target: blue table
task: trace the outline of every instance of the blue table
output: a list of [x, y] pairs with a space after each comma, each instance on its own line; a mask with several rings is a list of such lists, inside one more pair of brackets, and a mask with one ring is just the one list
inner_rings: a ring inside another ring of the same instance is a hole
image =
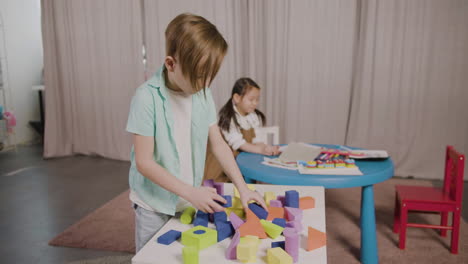
[[[237, 163], [247, 183], [251, 183], [255, 180], [273, 184], [286, 185], [317, 186], [322, 186], [325, 188], [337, 188], [362, 187], [361, 196], [361, 216], [360, 220], [361, 234], [361, 263], [378, 263], [378, 252], [376, 234], [375, 214], [373, 184], [385, 181], [394, 175], [394, 165], [390, 158], [383, 160], [362, 161], [356, 160], [356, 164], [362, 172], [363, 176], [337, 175], [303, 175], [295, 170], [290, 170], [268, 166], [262, 164], [264, 155], [242, 152], [237, 157]], [[336, 145], [330, 145], [316, 144], [329, 148], [340, 148]]]

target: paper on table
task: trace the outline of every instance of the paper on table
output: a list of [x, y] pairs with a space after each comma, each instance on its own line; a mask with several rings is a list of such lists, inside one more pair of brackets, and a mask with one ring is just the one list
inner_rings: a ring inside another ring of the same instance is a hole
[[358, 167], [350, 168], [325, 168], [321, 169], [317, 168], [308, 169], [303, 167], [304, 166], [298, 165], [298, 170], [300, 174], [308, 174], [329, 175], [363, 175], [363, 174]]
[[295, 166], [289, 164], [285, 164], [283, 163], [277, 159], [272, 159], [270, 158], [264, 157], [264, 161], [260, 163], [267, 166], [268, 166], [280, 168], [292, 170], [297, 170], [297, 165], [293, 165]]
[[279, 157], [280, 160], [284, 162], [294, 162], [299, 160], [310, 161], [315, 159], [320, 153], [322, 149], [322, 148], [314, 145], [310, 145], [303, 143], [299, 143], [293, 142], [295, 143], [290, 143], [284, 150]]
[[352, 155], [352, 154], [348, 157], [355, 159], [377, 159], [388, 158], [389, 156], [386, 150], [361, 150], [351, 149], [347, 147], [343, 146], [340, 146], [340, 148], [349, 151], [355, 151], [361, 153], [361, 155]]

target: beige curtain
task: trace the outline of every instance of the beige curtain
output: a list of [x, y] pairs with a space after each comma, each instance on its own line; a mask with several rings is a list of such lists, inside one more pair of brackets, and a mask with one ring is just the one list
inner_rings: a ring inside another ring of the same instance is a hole
[[88, 0], [74, 1], [70, 0], [64, 1], [42, 0], [42, 11], [44, 50], [46, 118], [44, 157], [51, 157], [69, 155], [74, 153], [89, 154], [96, 154], [115, 159], [129, 160], [130, 136], [124, 130], [128, 115], [129, 103], [136, 87], [144, 81], [144, 70], [142, 62], [142, 36], [141, 7], [139, 1], [117, 0], [104, 0], [98, 1]]
[[396, 167], [396, 175], [439, 179], [443, 178], [445, 150], [446, 145], [452, 144], [461, 152], [468, 154], [468, 113], [466, 105], [468, 95], [468, 1], [460, 0], [419, 0], [411, 1], [401, 0], [386, 1], [371, 0], [363, 2], [360, 29], [360, 41], [353, 92], [347, 144], [375, 149], [387, 149], [391, 155]]

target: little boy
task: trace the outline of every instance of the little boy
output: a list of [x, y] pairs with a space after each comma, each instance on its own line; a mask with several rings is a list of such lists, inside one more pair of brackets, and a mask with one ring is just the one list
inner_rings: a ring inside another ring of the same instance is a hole
[[229, 147], [222, 137], [217, 124], [216, 111], [211, 91], [208, 87], [217, 74], [228, 47], [226, 42], [215, 26], [202, 17], [191, 14], [181, 14], [171, 21], [166, 30], [166, 55], [163, 66], [154, 76], [137, 89], [132, 101], [126, 130], [133, 134], [133, 146], [131, 154], [131, 166], [129, 174], [130, 198], [134, 205], [136, 217], [136, 227], [135, 236], [137, 253], [154, 234], [177, 212], [181, 211], [190, 203], [199, 210], [210, 213], [224, 209], [217, 201], [223, 203], [227, 202], [213, 188], [200, 187], [204, 171], [207, 141], [209, 138], [212, 151], [225, 171], [239, 191], [245, 209], [249, 200], [255, 200], [265, 208], [267, 208], [260, 194], [247, 188]]

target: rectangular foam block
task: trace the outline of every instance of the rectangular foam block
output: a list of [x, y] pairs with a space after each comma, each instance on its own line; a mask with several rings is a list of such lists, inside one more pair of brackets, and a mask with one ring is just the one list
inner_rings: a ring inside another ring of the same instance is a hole
[[198, 210], [196, 214], [195, 218], [193, 222], [193, 226], [203, 226], [208, 227], [209, 214], [206, 213], [200, 210]]
[[299, 233], [297, 233], [297, 231], [292, 228], [285, 228], [283, 232], [283, 236], [285, 237], [285, 249], [288, 254], [292, 257], [294, 262], [298, 262], [299, 252]]
[[157, 242], [161, 244], [168, 245], [169, 245], [181, 237], [181, 232], [179, 231], [174, 230], [170, 230], [165, 233], [157, 238]]
[[234, 233], [234, 229], [230, 222], [228, 221], [218, 221], [214, 223], [216, 223], [217, 237], [218, 240], [217, 241], [219, 242], [227, 238], [232, 236]]
[[285, 204], [284, 202], [285, 207], [288, 207], [299, 208], [299, 194], [296, 190], [285, 191]]
[[214, 221], [215, 223], [219, 221], [223, 222], [227, 221], [227, 215], [225, 211], [219, 211], [221, 212], [216, 212], [212, 215], [214, 215]]
[[268, 215], [268, 213], [264, 208], [259, 205], [255, 203], [252, 203], [248, 205], [249, 209], [260, 219], [266, 219]]
[[272, 248], [267, 250], [267, 262], [270, 264], [291, 264], [293, 263], [293, 259], [289, 254], [279, 247], [275, 247], [277, 248]]
[[282, 228], [286, 227], [286, 220], [283, 218], [276, 218], [274, 219], [273, 219], [272, 223], [282, 227], [284, 227]]
[[232, 205], [232, 196], [230, 195], [222, 195], [222, 197], [228, 202], [224, 204], [220, 202], [217, 202], [224, 207], [231, 207]]
[[276, 198], [276, 196], [274, 192], [264, 192], [264, 196], [265, 204], [266, 202], [267, 206], [270, 206], [270, 202], [271, 200], [275, 200]]
[[237, 230], [243, 223], [244, 225], [244, 222], [238, 215], [233, 212], [231, 212], [229, 216], [229, 218], [233, 227]]
[[199, 251], [196, 247], [192, 246], [187, 246], [182, 249], [183, 260], [184, 264], [199, 264]]
[[240, 233], [237, 231], [236, 231], [225, 253], [226, 260], [227, 259], [232, 260], [236, 260], [237, 258], [237, 245], [239, 244], [240, 240]]
[[277, 242], [272, 242], [271, 244], [271, 248], [279, 247], [283, 249], [284, 251], [285, 247], [285, 241], [275, 241]]
[[283, 207], [283, 205], [281, 201], [279, 200], [270, 200], [270, 205], [268, 206], [273, 207]]

